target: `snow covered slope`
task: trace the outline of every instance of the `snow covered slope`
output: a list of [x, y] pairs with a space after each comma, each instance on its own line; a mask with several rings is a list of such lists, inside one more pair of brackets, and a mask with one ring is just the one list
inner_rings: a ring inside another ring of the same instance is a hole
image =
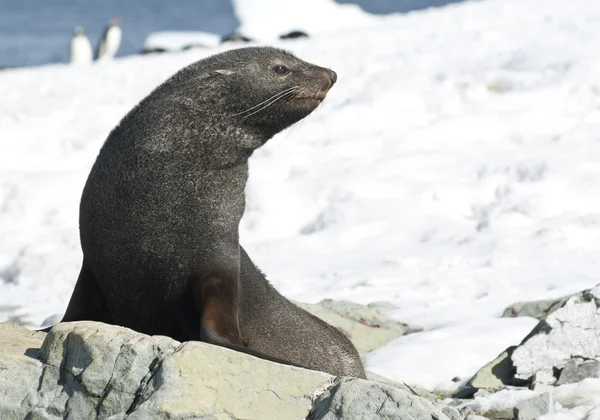
[[295, 30], [302, 30], [311, 35], [372, 24], [376, 24], [376, 18], [366, 13], [358, 6], [354, 4], [339, 4], [332, 0], [317, 0], [287, 1], [283, 2], [278, 0], [232, 0], [235, 14], [240, 22], [237, 31], [242, 34], [251, 38], [264, 41], [277, 39], [279, 35]]
[[[401, 338], [367, 357], [367, 367], [392, 378], [433, 388], [459, 375], [463, 380], [509, 345], [519, 342], [536, 322], [530, 319], [497, 319], [504, 307], [516, 301], [549, 298], [588, 288], [598, 283], [600, 266], [600, 3], [586, 0], [485, 0], [404, 15], [375, 18], [373, 24], [280, 44], [305, 59], [336, 70], [340, 78], [324, 104], [307, 119], [271, 141], [252, 157], [247, 209], [241, 228], [242, 243], [283, 295], [302, 301], [317, 301], [323, 298], [347, 299], [363, 303], [385, 299], [399, 306], [393, 317], [425, 326], [427, 331]], [[125, 113], [158, 84], [185, 65], [220, 49], [154, 56], [132, 57], [79, 69], [60, 65], [0, 72], [0, 320], [17, 317], [38, 326], [47, 316], [63, 313], [80, 267], [81, 254], [78, 242], [78, 202], [88, 171], [106, 135]]]

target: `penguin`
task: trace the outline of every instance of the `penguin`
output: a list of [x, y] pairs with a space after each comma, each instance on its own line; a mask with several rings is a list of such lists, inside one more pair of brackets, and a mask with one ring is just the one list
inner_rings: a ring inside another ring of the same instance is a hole
[[69, 64], [77, 65], [88, 64], [92, 62], [93, 57], [91, 44], [82, 27], [79, 26], [74, 29], [74, 33], [70, 43], [69, 60]]
[[121, 42], [122, 34], [118, 18], [113, 18], [108, 24], [105, 29], [102, 37], [97, 47], [95, 55], [96, 60], [112, 59], [116, 54], [119, 48]]

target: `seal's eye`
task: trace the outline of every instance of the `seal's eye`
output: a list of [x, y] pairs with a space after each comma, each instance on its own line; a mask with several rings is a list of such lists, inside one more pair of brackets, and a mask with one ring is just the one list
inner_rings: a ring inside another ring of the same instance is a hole
[[282, 65], [277, 65], [272, 68], [272, 69], [275, 73], [279, 75], [283, 75], [287, 74], [290, 70], [286, 67]]

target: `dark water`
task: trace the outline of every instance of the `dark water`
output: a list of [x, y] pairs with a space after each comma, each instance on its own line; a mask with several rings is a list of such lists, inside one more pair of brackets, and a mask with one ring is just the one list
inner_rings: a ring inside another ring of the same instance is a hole
[[231, 2], [226, 0], [100, 0], [0, 0], [0, 67], [27, 66], [47, 63], [66, 62], [68, 58], [68, 46], [75, 26], [82, 26], [94, 47], [100, 38], [107, 22], [113, 17], [119, 17], [123, 31], [123, 38], [118, 55], [128, 55], [138, 52], [143, 46], [144, 40], [150, 33], [165, 30], [197, 30], [223, 34], [231, 32], [239, 25], [234, 15]]
[[[0, 68], [28, 66], [67, 61], [69, 44], [74, 26], [82, 26], [94, 47], [97, 43], [107, 22], [113, 17], [119, 17], [123, 31], [123, 38], [118, 55], [127, 55], [137, 53], [142, 47], [145, 39], [150, 33], [166, 30], [192, 30], [209, 32], [224, 35], [234, 31], [239, 23], [235, 15], [230, 0], [177, 0], [173, 1], [161, 0], [0, 0]], [[357, 3], [367, 12], [381, 14], [404, 12], [435, 6], [439, 6], [462, 0], [336, 0], [341, 3]], [[301, 0], [280, 0], [284, 1], [303, 1]]]

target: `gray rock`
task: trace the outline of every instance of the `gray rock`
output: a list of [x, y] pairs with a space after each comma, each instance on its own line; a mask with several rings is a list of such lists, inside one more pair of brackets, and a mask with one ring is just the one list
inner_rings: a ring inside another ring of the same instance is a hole
[[55, 325], [61, 321], [63, 315], [61, 314], [54, 314], [44, 319], [44, 320], [40, 326], [42, 328]]
[[295, 304], [337, 328], [350, 338], [362, 357], [369, 352], [381, 347], [396, 338], [412, 332], [422, 331], [421, 327], [413, 326], [388, 318], [377, 309], [351, 302], [343, 301], [324, 300], [316, 304], [311, 304], [294, 302]]
[[517, 302], [507, 307], [503, 312], [502, 317], [518, 317], [527, 316], [539, 319], [542, 319], [564, 305], [564, 303], [573, 295], [567, 296], [556, 299], [543, 300], [527, 302]]
[[483, 413], [487, 419], [494, 420], [514, 420], [514, 412], [513, 414], [514, 409], [492, 409], [494, 410], [485, 411], [487, 412]]
[[560, 385], [580, 382], [584, 379], [589, 378], [600, 378], [600, 362], [596, 360], [586, 360], [579, 358], [573, 358], [566, 362], [564, 369], [560, 373], [560, 375], [556, 385]]
[[376, 419], [447, 420], [462, 419], [457, 411], [451, 407], [439, 408], [430, 402], [419, 397], [387, 385], [359, 379], [343, 378], [338, 378], [331, 386], [318, 395], [310, 412], [307, 419], [314, 420], [363, 419]]
[[546, 392], [529, 399], [519, 402], [514, 409], [514, 415], [517, 420], [534, 420], [543, 415], [553, 412], [552, 394]]
[[530, 316], [541, 320], [560, 308], [564, 306], [567, 301], [572, 300], [577, 303], [584, 302], [588, 302], [595, 300], [596, 305], [600, 307], [600, 285], [594, 288], [585, 290], [574, 294], [553, 299], [525, 302], [517, 302], [507, 307], [503, 312], [502, 317], [511, 317]]
[[35, 391], [43, 370], [43, 364], [40, 358], [39, 349], [43, 341], [45, 334], [31, 331], [11, 323], [0, 323], [0, 419], [23, 419], [27, 413], [21, 409], [21, 405], [31, 391]]
[[[509, 385], [517, 386], [528, 385], [536, 391], [546, 390], [557, 384], [556, 372], [564, 371], [564, 378], [559, 384], [576, 382], [585, 377], [598, 377], [600, 364], [600, 326], [600, 284], [594, 288], [573, 295], [564, 301], [560, 308], [552, 307], [552, 312], [539, 322], [518, 346], [509, 348], [494, 360], [480, 369], [468, 383], [466, 390], [462, 390], [460, 397], [472, 388], [478, 389], [497, 390]], [[578, 368], [583, 360], [590, 360], [584, 367]], [[575, 366], [569, 361], [576, 358]]]
[[375, 301], [377, 302], [372, 302], [368, 304], [367, 305], [368, 308], [375, 309], [382, 313], [391, 311], [399, 309], [396, 305], [390, 302], [384, 301]]
[[333, 418], [341, 412], [347, 418], [373, 418], [376, 412], [382, 415], [376, 418], [411, 418], [418, 419], [459, 420], [458, 413], [437, 401], [433, 402], [397, 387], [372, 381], [344, 378], [335, 378], [325, 373], [276, 364], [241, 353], [200, 342], [180, 343], [167, 337], [140, 334], [125, 328], [92, 322], [59, 323], [47, 335], [10, 324], [0, 324], [0, 419], [83, 419], [92, 418], [116, 420], [129, 419], [186, 419], [195, 418], [218, 419], [305, 419], [312, 407], [315, 418]]
[[513, 381], [514, 367], [511, 358], [512, 353], [516, 347], [513, 346], [504, 351], [495, 359], [484, 366], [471, 378], [467, 384], [469, 387], [488, 390], [498, 390], [507, 385], [511, 385]]
[[600, 333], [600, 313], [594, 301], [577, 303], [575, 299], [570, 299], [563, 307], [557, 310], [539, 323], [525, 339], [522, 344], [515, 349], [511, 357], [516, 370], [515, 378], [526, 380], [530, 379], [538, 372], [543, 370], [552, 372], [555, 368], [562, 369], [573, 355], [588, 359], [595, 359], [600, 358], [600, 341], [598, 337]]
[[416, 386], [410, 386], [405, 383], [400, 383], [387, 378], [366, 369], [366, 375], [368, 380], [385, 384], [401, 389], [405, 391], [429, 400], [430, 401], [438, 401], [438, 397], [433, 393], [423, 389]]
[[340, 301], [329, 299], [325, 299], [317, 304], [324, 308], [336, 313], [345, 318], [347, 318], [368, 326], [376, 328], [381, 328], [401, 332], [403, 335], [423, 331], [422, 327], [405, 323], [391, 319], [381, 312], [394, 308], [394, 305], [387, 302], [377, 302], [366, 306], [358, 304], [354, 302], [346, 301]]
[[435, 404], [437, 407], [441, 409], [443, 414], [444, 414], [451, 420], [463, 420], [463, 418], [458, 411], [454, 408], [450, 407], [450, 406], [438, 403], [439, 404]]

